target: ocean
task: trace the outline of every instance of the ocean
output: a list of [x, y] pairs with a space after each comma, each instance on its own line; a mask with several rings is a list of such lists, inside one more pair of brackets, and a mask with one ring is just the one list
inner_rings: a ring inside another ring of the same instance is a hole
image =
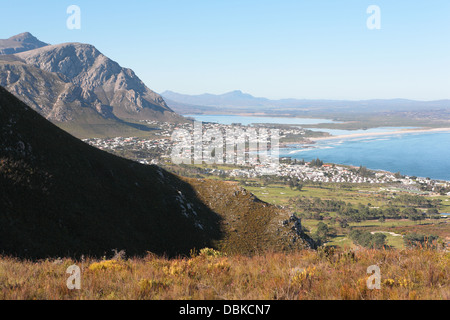
[[357, 166], [361, 165], [370, 169], [397, 172], [411, 176], [426, 177], [433, 179], [450, 181], [450, 132], [434, 132], [424, 133], [408, 133], [369, 137], [350, 138], [319, 141], [310, 148], [304, 148], [300, 146], [292, 146], [292, 148], [280, 150], [280, 156], [286, 156], [307, 161], [318, 158], [325, 162]]

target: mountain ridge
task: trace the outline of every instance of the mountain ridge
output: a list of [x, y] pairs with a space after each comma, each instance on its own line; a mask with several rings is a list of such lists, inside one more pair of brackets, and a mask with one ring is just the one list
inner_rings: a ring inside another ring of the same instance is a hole
[[[131, 69], [122, 67], [116, 62], [108, 58], [92, 45], [75, 42], [69, 42], [60, 44], [42, 46], [9, 55], [0, 55], [0, 85], [6, 88], [48, 119], [62, 124], [67, 123], [75, 124], [68, 127], [88, 127], [96, 124], [100, 124], [94, 131], [102, 130], [102, 125], [106, 122], [105, 128], [114, 126], [125, 132], [140, 127], [130, 123], [145, 120], [151, 120], [175, 122], [185, 122], [186, 120], [169, 108], [161, 96], [146, 86]], [[28, 38], [38, 39], [29, 34]]]

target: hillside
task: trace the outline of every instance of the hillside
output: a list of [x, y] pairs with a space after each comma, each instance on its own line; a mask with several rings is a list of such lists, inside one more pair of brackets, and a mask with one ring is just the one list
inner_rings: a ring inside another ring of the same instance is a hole
[[[0, 251], [6, 254], [25, 257], [76, 256], [84, 255], [99, 256], [110, 253], [112, 249], [124, 250], [131, 255], [143, 254], [148, 251], [160, 254], [187, 254], [192, 248], [212, 247], [249, 254], [268, 249], [285, 250], [309, 247], [308, 238], [298, 231], [299, 222], [291, 219], [289, 213], [278, 209], [241, 190], [237, 190], [223, 182], [182, 179], [156, 166], [145, 166], [96, 149], [75, 138], [52, 124], [4, 89], [0, 87]], [[245, 221], [250, 218], [263, 220], [256, 221], [254, 230], [241, 226], [238, 221]]]

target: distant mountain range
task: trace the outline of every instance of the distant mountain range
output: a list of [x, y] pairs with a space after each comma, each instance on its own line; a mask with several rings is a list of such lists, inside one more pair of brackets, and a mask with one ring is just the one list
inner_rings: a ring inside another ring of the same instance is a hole
[[244, 93], [239, 90], [234, 91], [219, 95], [216, 95], [207, 93], [199, 95], [187, 95], [174, 92], [170, 91], [166, 91], [161, 94], [163, 97], [176, 102], [184, 103], [192, 105], [198, 105], [220, 107], [241, 107], [245, 106], [250, 107], [259, 107], [272, 105], [274, 102], [268, 99], [264, 98], [258, 98], [253, 96], [249, 94]]
[[166, 91], [161, 94], [170, 107], [177, 112], [183, 114], [196, 113], [233, 111], [236, 112], [263, 112], [272, 113], [289, 111], [292, 112], [327, 112], [332, 113], [341, 112], [345, 113], [364, 112], [406, 111], [417, 110], [442, 109], [450, 109], [450, 100], [426, 101], [417, 101], [405, 99], [377, 99], [356, 101], [348, 100], [319, 100], [297, 99], [288, 99], [272, 100], [260, 97], [256, 97], [238, 90], [227, 93], [218, 95], [211, 94], [191, 95], [182, 94], [170, 91]]
[[48, 119], [56, 122], [95, 123], [115, 123], [119, 126], [124, 125], [124, 121], [133, 120], [186, 121], [178, 115], [169, 108], [161, 96], [150, 89], [141, 81], [131, 69], [124, 68], [101, 53], [93, 45], [77, 43], [67, 43], [55, 45], [51, 45], [41, 42], [29, 33], [24, 33], [6, 40], [0, 40], [0, 47], [3, 53], [0, 57], [0, 85], [4, 87]]
[[90, 146], [55, 126], [0, 86], [0, 254], [36, 258], [71, 256], [76, 257], [110, 255], [112, 249], [125, 250], [130, 255], [141, 255], [150, 252], [170, 255], [187, 254], [194, 248], [212, 247], [223, 251], [250, 254], [264, 251], [271, 248], [275, 250], [289, 250], [314, 246], [314, 242], [302, 232], [297, 220], [291, 219], [288, 212], [261, 201], [242, 188], [218, 181], [181, 178], [155, 166], [147, 166], [113, 155]]

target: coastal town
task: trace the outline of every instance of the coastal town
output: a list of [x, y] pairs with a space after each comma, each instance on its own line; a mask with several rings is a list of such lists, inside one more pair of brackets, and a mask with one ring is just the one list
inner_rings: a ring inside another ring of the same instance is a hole
[[[111, 151], [115, 153], [122, 153], [128, 157], [144, 164], [161, 164], [170, 160], [176, 140], [189, 144], [183, 148], [184, 158], [190, 159], [191, 146], [193, 149], [197, 140], [201, 141], [201, 149], [211, 147], [211, 141], [217, 144], [217, 136], [221, 137], [221, 146], [225, 148], [231, 145], [234, 149], [236, 145], [249, 140], [249, 136], [255, 135], [257, 146], [266, 145], [264, 150], [259, 150], [259, 155], [264, 151], [270, 151], [272, 145], [271, 140], [279, 146], [284, 147], [286, 138], [293, 139], [300, 143], [310, 142], [307, 135], [321, 135], [322, 133], [313, 132], [297, 126], [259, 125], [251, 126], [245, 126], [238, 123], [230, 125], [196, 122], [200, 127], [200, 139], [196, 136], [198, 127], [189, 123], [176, 123], [149, 121], [143, 121], [147, 125], [156, 128], [150, 138], [136, 137], [117, 137], [104, 139], [98, 138], [84, 139], [83, 141], [102, 150]], [[238, 166], [252, 166], [261, 164], [261, 157], [252, 157], [248, 145], [244, 151], [245, 156], [237, 157], [233, 163]], [[201, 152], [203, 161], [214, 163], [217, 157]]]
[[[191, 145], [184, 150], [189, 163], [184, 162], [184, 164], [192, 165], [211, 164], [201, 166], [202, 174], [235, 179], [256, 178], [266, 176], [288, 177], [300, 181], [316, 183], [342, 183], [365, 184], [395, 185], [404, 190], [408, 190], [415, 193], [437, 193], [450, 195], [450, 182], [434, 180], [429, 178], [409, 176], [390, 172], [369, 170], [364, 167], [356, 167], [344, 165], [325, 163], [318, 163], [284, 157], [279, 158], [275, 161], [270, 157], [266, 157], [264, 162], [260, 158], [248, 156], [252, 153], [247, 148], [245, 156], [235, 158], [235, 162], [231, 164], [227, 162], [222, 165], [217, 165], [215, 157], [205, 158], [198, 163], [191, 162]], [[173, 137], [174, 131], [181, 132], [185, 139], [191, 138], [195, 129], [191, 123], [179, 124], [153, 121], [147, 124], [160, 128], [150, 138], [135, 137], [118, 137], [107, 139], [94, 138], [83, 140], [87, 143], [100, 149], [132, 159], [140, 163], [149, 165], [153, 164], [162, 166], [173, 165], [172, 154], [175, 143]], [[244, 139], [249, 127], [238, 124], [227, 125], [215, 123], [202, 123], [202, 132], [211, 131], [217, 133], [233, 130], [242, 134], [240, 138]], [[311, 142], [307, 137], [309, 131], [299, 127], [286, 126], [276, 128], [279, 140], [296, 137], [301, 141]], [[264, 129], [268, 131], [274, 127], [258, 125], [258, 130]], [[224, 138], [224, 146], [228, 143], [229, 136]], [[203, 141], [203, 146], [209, 141]]]

